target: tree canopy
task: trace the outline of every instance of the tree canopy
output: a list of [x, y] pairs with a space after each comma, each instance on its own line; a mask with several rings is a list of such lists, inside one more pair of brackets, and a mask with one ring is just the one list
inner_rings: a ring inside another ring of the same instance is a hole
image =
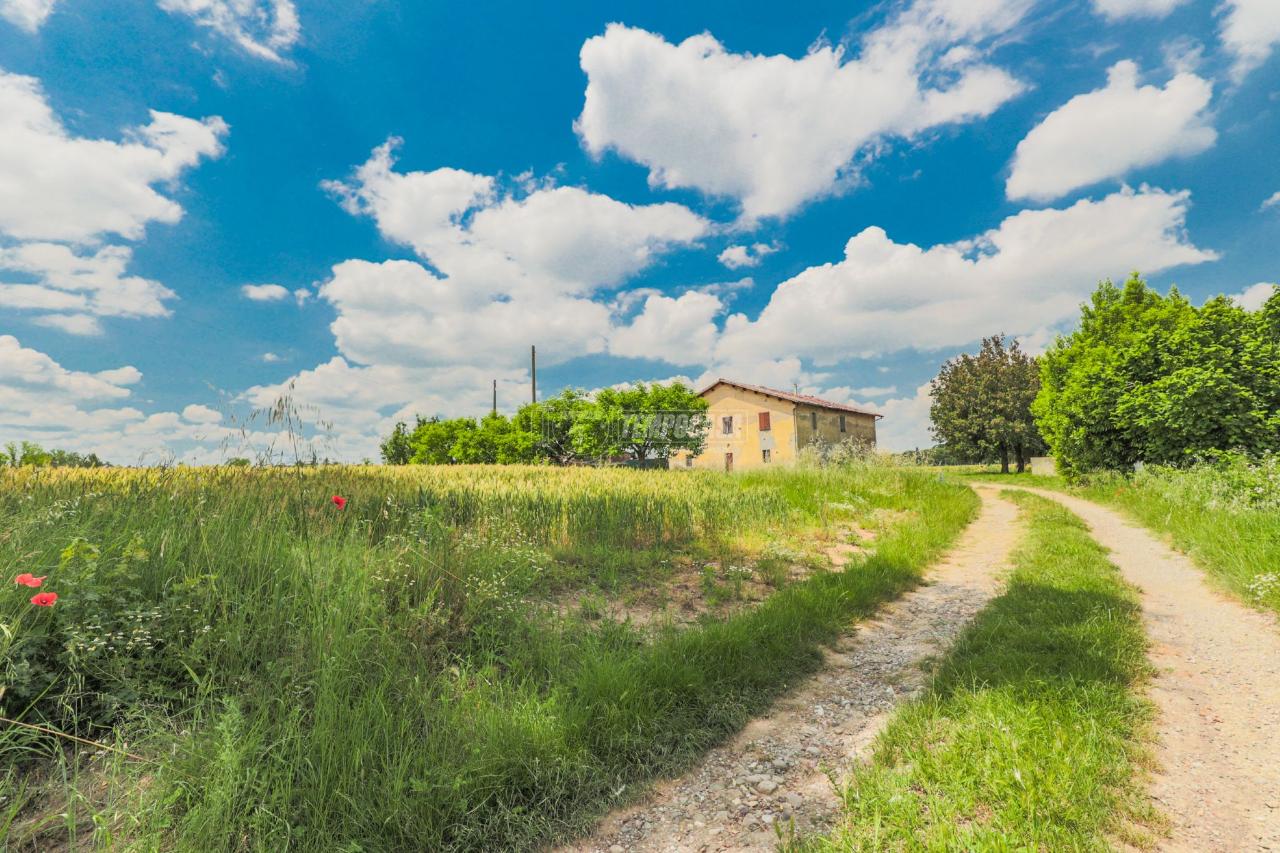
[[1174, 287], [1166, 297], [1153, 290], [1135, 273], [1122, 287], [1103, 281], [1083, 308], [1080, 326], [1070, 335], [1060, 338], [1041, 359], [1041, 389], [1033, 407], [1042, 432], [1068, 476], [1088, 471], [1130, 469], [1135, 463], [1180, 464], [1214, 451], [1237, 450], [1253, 455], [1280, 449], [1280, 290], [1258, 311], [1247, 311], [1221, 295], [1196, 308]]
[[1016, 340], [1010, 341], [1002, 334], [984, 338], [977, 354], [962, 354], [944, 363], [938, 375], [931, 384], [932, 403], [931, 408], [932, 432], [942, 448], [942, 455], [949, 460], [972, 462], [1001, 461], [1003, 471], [1008, 471], [1011, 456], [1016, 462], [1017, 470], [1022, 471], [1028, 458], [1041, 450], [1043, 444], [1031, 413], [1031, 405], [1039, 389], [1039, 374], [1036, 360], [1025, 353]]
[[701, 452], [707, 432], [706, 401], [682, 384], [641, 384], [619, 389], [604, 389], [592, 395], [577, 389], [566, 389], [556, 396], [521, 407], [511, 419], [495, 412], [483, 418], [419, 419], [412, 430], [400, 422], [382, 444], [382, 457], [389, 464], [508, 464], [544, 461], [559, 465], [588, 461], [641, 462], [665, 459], [678, 450]]
[[85, 454], [59, 449], [47, 450], [37, 443], [27, 441], [6, 443], [0, 450], [0, 466], [73, 467], [95, 468], [108, 466], [94, 453]]

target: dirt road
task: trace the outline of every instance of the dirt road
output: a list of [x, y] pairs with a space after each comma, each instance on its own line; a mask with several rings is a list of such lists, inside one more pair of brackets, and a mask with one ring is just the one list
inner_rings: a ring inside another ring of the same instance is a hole
[[1192, 561], [1114, 511], [1085, 500], [1045, 490], [1027, 490], [1059, 502], [1081, 517], [1127, 579], [1141, 590], [1144, 620], [1152, 645], [1150, 656], [1158, 671], [1151, 694], [1159, 709], [1157, 757], [1161, 768], [1150, 791], [1172, 823], [1172, 837], [1160, 849], [1169, 851], [1224, 852], [1280, 851], [1280, 629], [1275, 618], [1253, 610], [1211, 588]]
[[688, 774], [660, 784], [641, 804], [609, 815], [592, 836], [568, 847], [564, 851], [675, 851], [774, 850], [778, 840], [774, 825], [794, 823], [798, 831], [822, 829], [838, 814], [840, 805], [825, 769], [843, 772], [855, 757], [864, 753], [897, 704], [923, 687], [922, 658], [940, 653], [995, 592], [1019, 533], [1016, 507], [997, 497], [996, 487], [978, 487], [983, 509], [949, 554], [928, 572], [928, 584], [887, 605], [874, 619], [859, 624], [828, 656], [827, 667], [779, 701], [769, 716], [753, 721], [732, 741], [712, 751]]

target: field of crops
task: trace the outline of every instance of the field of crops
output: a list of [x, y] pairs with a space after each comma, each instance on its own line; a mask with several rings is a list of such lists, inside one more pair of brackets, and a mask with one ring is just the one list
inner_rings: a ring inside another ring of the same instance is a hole
[[[13, 470], [0, 473], [0, 563], [11, 580], [0, 597], [0, 715], [14, 722], [0, 723], [0, 832], [16, 850], [85, 843], [121, 847], [216, 850], [521, 849], [578, 832], [605, 808], [633, 797], [647, 780], [685, 765], [758, 712], [797, 675], [815, 668], [821, 647], [855, 619], [918, 581], [920, 570], [974, 514], [975, 497], [931, 474], [868, 466], [745, 474], [581, 469], [406, 466], [285, 469]], [[706, 596], [695, 620], [674, 620], [661, 610], [662, 591], [692, 571]], [[824, 547], [854, 530], [877, 537], [843, 572], [825, 569]], [[659, 606], [652, 620], [637, 621], [606, 605], [639, 599]], [[744, 582], [768, 594], [743, 596]]]

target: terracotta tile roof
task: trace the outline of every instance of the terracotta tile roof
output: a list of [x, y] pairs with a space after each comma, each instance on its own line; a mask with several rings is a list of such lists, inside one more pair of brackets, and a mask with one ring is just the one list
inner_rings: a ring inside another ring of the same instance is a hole
[[701, 391], [698, 395], [704, 395], [719, 385], [723, 384], [759, 393], [792, 402], [837, 411], [848, 412], [867, 415], [872, 415], [877, 418], [883, 418], [882, 414], [864, 407], [825, 400], [814, 396], [789, 392], [771, 388], [719, 378]]

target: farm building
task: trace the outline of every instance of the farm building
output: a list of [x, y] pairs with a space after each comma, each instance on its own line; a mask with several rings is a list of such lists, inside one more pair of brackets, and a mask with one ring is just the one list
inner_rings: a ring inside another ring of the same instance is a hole
[[673, 466], [714, 468], [728, 470], [794, 463], [803, 448], [815, 443], [836, 444], [852, 440], [874, 446], [876, 441], [876, 422], [882, 415], [857, 406], [829, 401], [812, 396], [719, 379], [699, 393], [707, 401], [710, 426], [704, 451], [699, 455], [680, 454], [673, 461]]

